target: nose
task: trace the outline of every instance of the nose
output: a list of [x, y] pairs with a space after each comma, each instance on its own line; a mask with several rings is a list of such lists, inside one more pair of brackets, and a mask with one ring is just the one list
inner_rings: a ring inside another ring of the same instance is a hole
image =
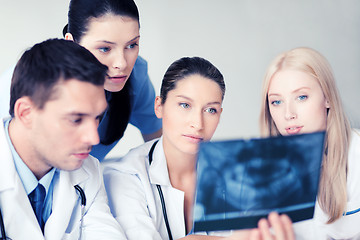
[[126, 56], [125, 55], [124, 51], [121, 50], [114, 53], [112, 65], [114, 69], [124, 70], [127, 66]]
[[193, 113], [191, 115], [191, 127], [197, 129], [195, 130], [199, 130], [203, 129], [204, 124], [203, 113], [202, 111], [193, 111]]
[[93, 145], [97, 145], [100, 141], [99, 135], [98, 132], [98, 122], [94, 120], [94, 121], [89, 122], [86, 128], [84, 128], [83, 137], [83, 141], [87, 144], [93, 146]]
[[286, 104], [285, 115], [285, 119], [288, 120], [292, 120], [297, 118], [296, 110], [294, 105], [292, 103], [288, 103]]

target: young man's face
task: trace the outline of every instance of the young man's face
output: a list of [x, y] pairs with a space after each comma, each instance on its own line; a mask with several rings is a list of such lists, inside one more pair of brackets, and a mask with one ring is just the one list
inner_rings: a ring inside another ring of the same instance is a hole
[[55, 167], [64, 170], [74, 170], [80, 167], [88, 156], [92, 146], [99, 143], [99, 138], [97, 130], [99, 120], [99, 116], [105, 111], [107, 104], [105, 98], [103, 86], [96, 86], [90, 83], [80, 81], [73, 79], [58, 83], [56, 90], [54, 97], [45, 103], [44, 109], [39, 109], [35, 108], [31, 114], [31, 129], [30, 129], [32, 149], [29, 154], [33, 154], [32, 159], [43, 169]]

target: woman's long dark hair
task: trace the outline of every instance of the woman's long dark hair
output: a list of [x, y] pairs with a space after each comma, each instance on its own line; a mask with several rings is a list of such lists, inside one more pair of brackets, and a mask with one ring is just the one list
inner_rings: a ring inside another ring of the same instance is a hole
[[131, 104], [130, 100], [129, 91], [130, 82], [128, 82], [121, 91], [117, 92], [110, 92], [105, 89], [106, 98], [108, 103], [108, 107], [100, 123], [98, 130], [101, 143], [105, 145], [109, 145], [118, 140], [121, 139], [125, 131], [129, 121], [131, 110]]
[[[68, 16], [68, 23], [63, 30], [63, 36], [67, 33], [71, 33], [75, 42], [79, 43], [88, 30], [90, 20], [94, 18], [99, 18], [108, 15], [112, 15], [132, 18], [133, 19], [139, 22], [139, 14], [137, 6], [133, 0], [71, 0], [70, 2]], [[108, 108], [100, 122], [99, 128], [100, 144], [108, 145], [120, 139], [123, 135], [129, 121], [131, 112], [131, 106], [129, 89], [131, 84], [131, 74], [122, 91], [116, 92], [110, 92], [105, 90]]]

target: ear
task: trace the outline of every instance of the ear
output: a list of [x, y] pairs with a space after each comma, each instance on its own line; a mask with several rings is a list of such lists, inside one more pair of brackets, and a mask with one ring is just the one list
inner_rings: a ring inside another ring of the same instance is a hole
[[24, 124], [24, 126], [29, 127], [31, 126], [32, 118], [32, 111], [34, 111], [34, 105], [32, 101], [29, 97], [21, 97], [15, 102], [14, 109], [14, 115], [15, 119], [16, 119]]
[[163, 114], [162, 113], [162, 108], [163, 106], [161, 102], [161, 97], [157, 96], [155, 99], [154, 108], [155, 113], [158, 118], [161, 119]]
[[65, 36], [65, 40], [75, 41], [74, 40], [74, 39], [71, 33], [66, 33]]

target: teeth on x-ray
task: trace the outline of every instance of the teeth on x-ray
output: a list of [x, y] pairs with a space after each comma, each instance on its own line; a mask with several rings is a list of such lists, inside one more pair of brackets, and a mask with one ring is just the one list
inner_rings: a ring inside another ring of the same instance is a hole
[[321, 162], [323, 154], [324, 132], [307, 134], [259, 139], [223, 141], [205, 142], [200, 144], [197, 169], [198, 173], [196, 198], [194, 212], [194, 232], [250, 228], [256, 227], [259, 219], [266, 216], [272, 211], [288, 214], [293, 222], [312, 218], [314, 210], [320, 175]]

